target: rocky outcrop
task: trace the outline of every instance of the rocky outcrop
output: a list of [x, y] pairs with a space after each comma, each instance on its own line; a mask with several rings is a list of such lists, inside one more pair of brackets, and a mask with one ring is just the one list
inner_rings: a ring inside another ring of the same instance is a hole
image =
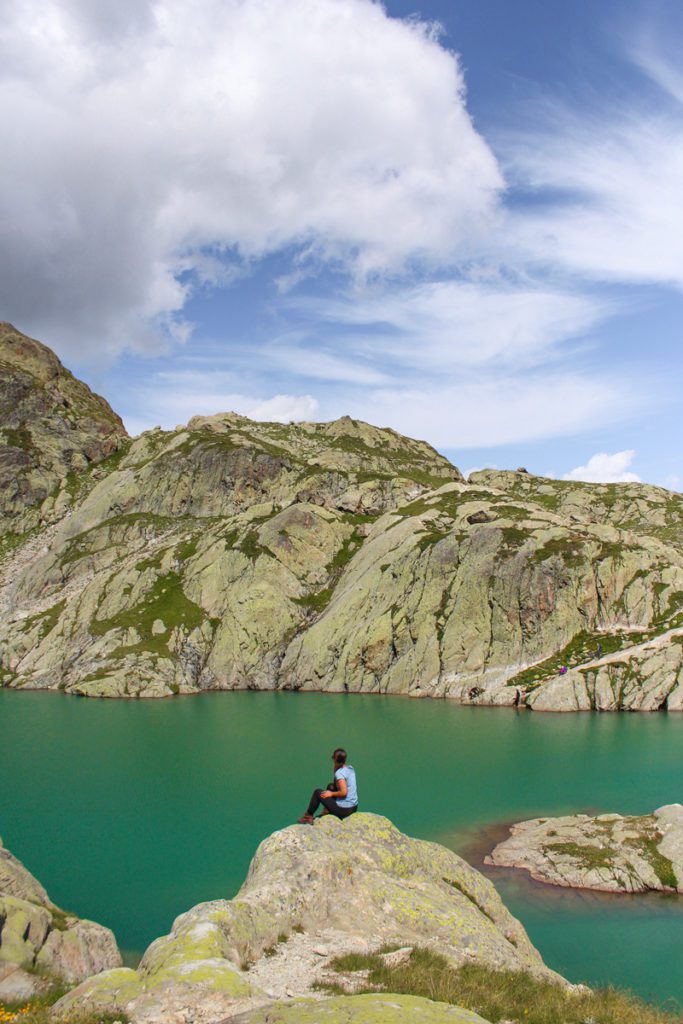
[[59, 1003], [56, 1009], [95, 1008], [104, 1012], [125, 1012], [135, 1021], [172, 1018], [191, 1004], [195, 1020], [239, 1014], [284, 996], [305, 997], [333, 957], [348, 952], [371, 952], [386, 943], [423, 945], [440, 953], [456, 966], [471, 962], [563, 981], [546, 967], [518, 921], [505, 908], [491, 883], [455, 854], [438, 845], [409, 838], [398, 831], [386, 818], [361, 812], [342, 822], [332, 816], [318, 820], [313, 827], [296, 825], [277, 832], [261, 844], [251, 864], [246, 881], [234, 900], [203, 903], [177, 918], [169, 935], [156, 940], [145, 953], [138, 970], [109, 971], [84, 983]]
[[98, 924], [79, 918], [60, 909], [51, 902], [45, 890], [30, 873], [0, 842], [0, 1001], [13, 1001], [28, 998], [44, 987], [44, 974], [71, 984], [80, 982], [94, 974], [121, 966], [121, 959], [112, 931]]
[[584, 814], [526, 821], [512, 826], [510, 838], [499, 844], [485, 862], [493, 865], [526, 869], [537, 880], [557, 885], [610, 892], [683, 891], [683, 804], [667, 805], [645, 816], [623, 816], [616, 814], [589, 816]]
[[172, 431], [150, 430], [97, 465], [74, 471], [34, 511], [41, 525], [0, 545], [0, 685], [112, 697], [160, 697], [212, 689], [305, 689], [447, 697], [462, 703], [529, 707], [537, 711], [683, 709], [683, 496], [641, 484], [597, 485], [542, 479], [526, 472], [480, 471], [464, 481], [459, 471], [427, 444], [345, 417], [331, 423], [268, 424], [229, 413], [193, 419]]
[[0, 323], [0, 535], [10, 531], [19, 532], [37, 524], [36, 506], [43, 502], [61, 481], [116, 451], [127, 437], [123, 423], [104, 400], [66, 370], [52, 351], [41, 343], [22, 334], [9, 323]]

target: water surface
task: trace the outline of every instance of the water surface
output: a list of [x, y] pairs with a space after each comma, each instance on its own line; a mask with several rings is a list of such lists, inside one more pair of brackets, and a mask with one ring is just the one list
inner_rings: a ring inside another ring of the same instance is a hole
[[[683, 715], [607, 714], [544, 715], [510, 709], [465, 708], [440, 701], [352, 695], [260, 693], [216, 693], [164, 701], [106, 701], [0, 690], [0, 837], [45, 885], [56, 904], [113, 927], [122, 948], [140, 950], [170, 927], [174, 917], [199, 901], [234, 895], [260, 840], [302, 814], [311, 789], [329, 782], [331, 750], [345, 745], [357, 770], [362, 808], [386, 814], [405, 832], [464, 848], [485, 828], [502, 821], [588, 810], [638, 814], [683, 799]], [[501, 872], [493, 876], [509, 908], [523, 923], [548, 964], [573, 980], [628, 986], [651, 999], [683, 998], [683, 905], [677, 896], [613, 897], [567, 891], [531, 883], [519, 873]]]

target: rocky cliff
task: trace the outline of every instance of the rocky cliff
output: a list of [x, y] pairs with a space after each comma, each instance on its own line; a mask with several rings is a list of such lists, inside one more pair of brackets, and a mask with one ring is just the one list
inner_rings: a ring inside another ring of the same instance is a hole
[[[449, 697], [463, 703], [525, 705], [538, 710], [683, 710], [683, 496], [640, 484], [592, 485], [544, 479], [522, 472], [477, 472], [468, 479], [428, 445], [345, 417], [332, 423], [268, 424], [231, 414], [196, 418], [172, 431], [152, 430], [130, 442], [113, 420], [97, 418], [89, 405], [78, 423], [99, 422], [113, 453], [99, 462], [71, 458], [71, 470], [42, 501], [36, 489], [6, 510], [0, 574], [0, 682], [11, 687], [60, 689], [85, 695], [153, 697], [211, 689], [307, 689]], [[31, 438], [52, 436], [52, 411], [35, 412]], [[23, 367], [8, 372], [9, 388], [34, 366], [30, 348]]]
[[127, 436], [123, 423], [105, 401], [65, 369], [52, 351], [41, 343], [22, 334], [9, 323], [0, 323], [0, 535], [16, 529], [22, 531], [39, 522], [36, 507], [71, 473], [77, 473], [115, 451]]
[[675, 804], [660, 808], [649, 815], [633, 816], [606, 814], [591, 816], [585, 814], [529, 820], [512, 826], [510, 837], [498, 845], [485, 861], [491, 865], [527, 869], [533, 878], [556, 885], [612, 892], [683, 891], [683, 805]]
[[16, 858], [0, 842], [0, 1002], [12, 1002], [30, 998], [49, 984], [46, 977], [73, 984], [99, 972], [119, 967], [121, 959], [112, 931], [98, 924], [79, 918], [62, 910], [51, 902], [44, 888]]
[[[234, 899], [201, 904], [176, 919], [170, 934], [156, 940], [146, 951], [137, 971], [121, 969], [104, 973], [86, 981], [57, 1004], [57, 1012], [126, 1013], [134, 1022], [186, 1019], [189, 1008], [196, 1022], [234, 1017], [245, 1021], [306, 1020], [307, 1003], [287, 1003], [281, 1012], [275, 1000], [308, 997], [327, 976], [331, 960], [345, 953], [373, 951], [386, 944], [419, 945], [442, 954], [455, 967], [471, 963], [523, 973], [567, 987], [564, 981], [545, 966], [519, 922], [508, 913], [492, 884], [455, 854], [438, 845], [405, 837], [385, 818], [361, 812], [342, 822], [332, 816], [318, 820], [314, 826], [295, 825], [273, 834], [258, 848], [244, 885]], [[343, 1002], [335, 1016], [335, 1003], [319, 1004], [312, 1020], [397, 1020], [396, 1004], [374, 1018], [360, 1013], [368, 997]], [[405, 1010], [423, 1011], [425, 1021], [480, 1021], [476, 1015], [434, 1003], [403, 998]], [[267, 1014], [250, 1012], [268, 1004]], [[382, 999], [373, 998], [381, 1011]]]

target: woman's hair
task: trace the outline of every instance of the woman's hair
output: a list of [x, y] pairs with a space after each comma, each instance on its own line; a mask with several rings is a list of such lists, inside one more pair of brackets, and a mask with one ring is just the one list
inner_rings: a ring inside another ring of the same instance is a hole
[[337, 748], [333, 753], [333, 757], [335, 762], [335, 765], [339, 767], [345, 764], [347, 759], [347, 753], [345, 749], [341, 748]]

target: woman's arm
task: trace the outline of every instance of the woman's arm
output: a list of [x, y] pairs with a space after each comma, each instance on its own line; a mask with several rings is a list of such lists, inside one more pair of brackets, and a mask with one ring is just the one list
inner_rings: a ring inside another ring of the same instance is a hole
[[342, 778], [336, 780], [337, 789], [333, 791], [329, 790], [324, 791], [321, 793], [321, 797], [339, 797], [343, 799], [346, 797], [348, 790], [346, 779]]

